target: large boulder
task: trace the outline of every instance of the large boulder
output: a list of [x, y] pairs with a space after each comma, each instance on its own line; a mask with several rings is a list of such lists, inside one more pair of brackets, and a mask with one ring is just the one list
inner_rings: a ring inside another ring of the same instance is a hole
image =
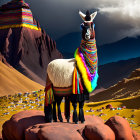
[[101, 118], [94, 116], [93, 119], [94, 117], [94, 121], [90, 124], [86, 125], [84, 129], [83, 128], [83, 132], [86, 139], [87, 138], [89, 140], [94, 140], [92, 139], [99, 140], [115, 140], [115, 135], [113, 131], [112, 132], [111, 128], [104, 124], [103, 120]]
[[75, 130], [72, 129], [72, 127], [63, 126], [59, 125], [54, 125], [56, 126], [51, 125], [51, 126], [41, 128], [38, 133], [38, 136], [40, 140], [83, 140], [82, 136]]
[[4, 138], [4, 140], [8, 139], [9, 140], [24, 140], [25, 138], [25, 133], [24, 135], [25, 130], [31, 126], [35, 125], [36, 124], [45, 123], [44, 117], [44, 113], [41, 111], [34, 110], [32, 110], [27, 111], [23, 111], [16, 114], [12, 116], [10, 120], [6, 121], [3, 125], [3, 134], [2, 134]]
[[118, 140], [134, 140], [133, 134], [132, 133], [132, 129], [131, 129], [129, 124], [127, 120], [119, 116], [113, 116], [115, 117], [111, 117], [111, 118], [107, 120], [105, 124], [107, 125], [114, 131], [115, 135], [115, 139]]
[[[80, 124], [66, 123], [65, 124], [66, 120], [64, 119], [64, 123], [56, 122], [58, 123], [49, 123], [39, 124], [32, 126], [27, 129], [26, 128], [25, 135], [25, 139], [28, 140], [34, 139], [35, 140], [39, 140], [36, 138], [39, 138], [41, 140], [47, 140], [60, 139], [73, 139], [80, 140], [85, 138], [86, 137], [82, 134], [85, 126], [86, 125], [90, 124], [94, 124], [95, 122], [99, 122], [103, 124], [104, 124], [103, 120], [100, 118], [96, 116], [85, 116], [85, 120], [86, 120], [84, 124], [78, 123]], [[72, 122], [72, 116], [70, 119], [70, 122]], [[64, 114], [63, 117], [64, 118]], [[55, 134], [54, 132], [55, 130]]]
[[99, 124], [95, 124], [97, 123], [90, 125], [86, 125], [84, 131], [85, 137], [89, 140], [95, 140], [93, 139], [98, 140], [115, 140], [115, 135], [113, 131], [112, 132], [111, 128], [106, 125], [101, 123]]
[[[3, 139], [6, 140], [40, 140], [38, 139], [43, 140], [52, 140], [57, 138], [60, 139], [75, 139], [80, 140], [84, 139], [80, 133], [76, 130], [84, 129], [85, 125], [91, 124], [95, 124], [95, 122], [102, 123], [104, 126], [104, 123], [102, 119], [96, 116], [85, 116], [85, 120], [86, 120], [84, 124], [78, 123], [80, 124], [66, 123], [65, 124], [66, 120], [64, 119], [64, 123], [59, 122], [51, 123], [45, 123], [44, 115], [43, 111], [29, 110], [27, 111], [23, 111], [16, 114], [12, 116], [10, 120], [6, 121], [3, 125], [3, 133], [2, 131]], [[70, 120], [72, 123], [72, 116]], [[64, 118], [64, 114], [63, 117]]]
[[[122, 139], [127, 140], [125, 139], [129, 140], [133, 139], [133, 136], [138, 139], [138, 134], [134, 132], [132, 136], [132, 131], [127, 121], [122, 118], [117, 116], [115, 118], [119, 119], [115, 125], [115, 129], [113, 129], [114, 125], [112, 123], [108, 123], [115, 117], [110, 118], [104, 125], [104, 121], [100, 118], [96, 116], [85, 116], [85, 120], [86, 120], [84, 124], [78, 123], [80, 124], [76, 124], [72, 123], [72, 118], [71, 116], [70, 123], [66, 123], [66, 122], [65, 118], [63, 123], [61, 122], [45, 123], [45, 119], [44, 112], [42, 111], [33, 110], [29, 110], [27, 111], [23, 111], [16, 114], [12, 116], [10, 120], [6, 121], [3, 125], [2, 135], [3, 139], [4, 140], [55, 140], [60, 140], [58, 139], [65, 140], [65, 139], [72, 140], [83, 140], [81, 139], [88, 140], [94, 139], [99, 140], [107, 140], [105, 139], [111, 140], [109, 139], [114, 140], [116, 136], [116, 140]], [[63, 116], [64, 119], [64, 113], [62, 116]]]

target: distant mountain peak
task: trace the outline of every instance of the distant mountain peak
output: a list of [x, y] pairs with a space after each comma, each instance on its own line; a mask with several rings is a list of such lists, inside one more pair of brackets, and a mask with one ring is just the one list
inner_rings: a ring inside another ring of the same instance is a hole
[[34, 19], [32, 13], [28, 4], [23, 1], [25, 0], [14, 0], [10, 2], [8, 2], [8, 3], [1, 6], [0, 9], [0, 20], [1, 18], [0, 25], [0, 29], [17, 28], [22, 27], [26, 27], [31, 29], [40, 30], [40, 25], [39, 27], [35, 21], [34, 23]]
[[60, 52], [56, 49], [56, 45], [55, 41], [50, 38], [46, 33], [45, 31], [40, 28], [40, 24], [34, 19], [31, 11], [28, 4], [26, 3], [22, 0], [14, 0], [12, 1], [7, 3], [0, 7], [0, 56], [0, 60], [6, 64], [7, 63], [8, 63], [22, 73], [31, 79], [41, 84], [45, 85], [46, 75], [46, 69], [49, 62], [54, 59], [58, 58], [62, 58], [62, 56]]

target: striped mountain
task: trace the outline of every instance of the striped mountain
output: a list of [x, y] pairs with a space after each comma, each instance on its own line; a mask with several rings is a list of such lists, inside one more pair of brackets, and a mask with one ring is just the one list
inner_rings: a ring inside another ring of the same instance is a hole
[[45, 31], [40, 28], [39, 22], [36, 22], [36, 21], [33, 17], [32, 13], [28, 4], [23, 1], [25, 0], [12, 0], [12, 1], [0, 7], [0, 54], [1, 62], [2, 60], [5, 64], [9, 64], [28, 77], [33, 80], [43, 85], [45, 84], [46, 78], [46, 68], [49, 62], [54, 59], [58, 58], [62, 58], [62, 56], [60, 52], [56, 49], [56, 43], [47, 35]]
[[0, 29], [14, 28], [21, 27], [26, 27], [37, 30], [41, 30], [40, 29], [36, 24], [36, 23], [33, 22], [33, 18], [32, 13], [30, 9], [29, 5], [22, 0], [13, 0], [13, 1], [6, 4], [0, 7]]

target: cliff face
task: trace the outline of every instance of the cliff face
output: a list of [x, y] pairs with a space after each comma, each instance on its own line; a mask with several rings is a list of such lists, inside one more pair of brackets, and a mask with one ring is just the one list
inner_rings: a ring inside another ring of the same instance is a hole
[[[41, 30], [39, 23], [34, 19], [30, 10], [28, 4], [21, 0], [13, 0], [13, 1], [5, 5], [0, 8], [0, 17], [4, 17], [0, 22], [0, 53], [2, 59], [5, 63], [7, 62], [12, 66], [31, 79], [39, 83], [44, 85], [45, 84], [46, 76], [46, 69], [49, 62], [54, 59], [58, 58], [62, 58], [62, 56], [58, 50], [56, 48], [56, 43], [46, 34], [44, 30]], [[16, 13], [19, 17], [15, 19], [11, 16]], [[7, 19], [10, 15], [11, 20]]]

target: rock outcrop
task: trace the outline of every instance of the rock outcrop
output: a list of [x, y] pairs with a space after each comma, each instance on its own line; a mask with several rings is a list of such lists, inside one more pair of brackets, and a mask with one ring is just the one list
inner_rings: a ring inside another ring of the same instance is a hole
[[133, 140], [133, 136], [132, 129], [131, 129], [129, 124], [128, 121], [123, 118], [119, 116], [113, 116], [115, 117], [111, 117], [105, 124], [109, 126], [115, 133], [116, 140], [117, 139], [122, 140], [120, 139], [127, 140]]
[[3, 55], [2, 55], [0, 51], [0, 61], [7, 65], [9, 67], [11, 67], [7, 62]]
[[120, 117], [116, 116], [111, 118], [104, 124], [103, 120], [100, 118], [96, 116], [85, 116], [85, 120], [86, 120], [84, 124], [76, 124], [63, 122], [63, 123], [59, 122], [49, 123], [45, 123], [44, 114], [42, 111], [32, 110], [28, 111], [23, 111], [16, 114], [12, 116], [10, 120], [6, 121], [3, 125], [2, 135], [3, 139], [4, 140], [61, 140], [67, 140], [65, 139], [72, 140], [90, 140], [94, 139], [99, 140], [119, 140], [120, 136], [123, 136], [123, 139], [127, 139], [129, 136], [130, 140], [134, 138], [133, 137], [137, 140], [138, 137], [139, 139], [139, 135], [134, 131], [132, 131], [127, 121], [124, 119]]
[[110, 129], [111, 128], [103, 123], [97, 123], [95, 120], [94, 124], [86, 125], [84, 129], [84, 133], [86, 138], [89, 140], [95, 140], [93, 139], [98, 140], [100, 139], [105, 140], [115, 140], [115, 136], [114, 132]]
[[[9, 64], [28, 77], [33, 80], [39, 83], [44, 85], [45, 84], [46, 76], [46, 68], [49, 62], [54, 59], [58, 58], [62, 58], [62, 56], [60, 52], [56, 49], [56, 43], [44, 32], [46, 31], [41, 29], [39, 23], [34, 19], [31, 11], [28, 4], [26, 3], [22, 0], [14, 0], [0, 7], [0, 18], [2, 19], [0, 22], [0, 56], [3, 57], [2, 61]], [[16, 13], [16, 18], [15, 16]]]

